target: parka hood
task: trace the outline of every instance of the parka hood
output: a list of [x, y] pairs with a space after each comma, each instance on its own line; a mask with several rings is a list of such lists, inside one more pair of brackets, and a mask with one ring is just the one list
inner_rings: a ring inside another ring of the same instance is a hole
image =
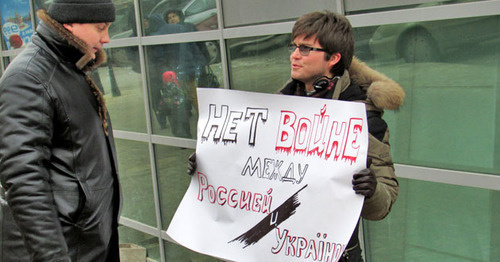
[[402, 87], [397, 83], [383, 74], [374, 70], [356, 57], [354, 57], [348, 70], [352, 81], [367, 91], [367, 99], [376, 107], [382, 109], [396, 110], [404, 103], [405, 93]]

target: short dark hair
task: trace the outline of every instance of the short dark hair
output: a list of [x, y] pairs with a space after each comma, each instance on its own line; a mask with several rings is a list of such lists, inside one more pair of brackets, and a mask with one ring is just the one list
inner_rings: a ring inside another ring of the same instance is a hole
[[182, 10], [176, 9], [169, 9], [165, 14], [165, 20], [168, 24], [168, 15], [172, 13], [176, 14], [179, 18], [179, 23], [183, 23], [185, 18], [185, 16]]
[[314, 12], [303, 15], [295, 22], [292, 32], [292, 40], [299, 36], [303, 36], [307, 38], [314, 36], [323, 49], [327, 50], [325, 57], [326, 60], [330, 59], [331, 55], [335, 53], [341, 53], [341, 60], [331, 68], [330, 72], [335, 75], [342, 75], [346, 69], [350, 66], [354, 51], [354, 39], [352, 27], [347, 18], [343, 15], [328, 11], [322, 12]]

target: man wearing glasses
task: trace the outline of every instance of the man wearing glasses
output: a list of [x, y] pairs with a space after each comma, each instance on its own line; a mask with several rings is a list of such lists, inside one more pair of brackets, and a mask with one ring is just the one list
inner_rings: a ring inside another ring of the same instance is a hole
[[[401, 106], [405, 95], [403, 89], [395, 82], [384, 75], [373, 70], [353, 56], [354, 46], [354, 39], [351, 25], [344, 16], [330, 12], [313, 12], [300, 17], [295, 24], [292, 33], [293, 42], [289, 45], [291, 68], [291, 78], [279, 92], [283, 94], [349, 101], [364, 102], [366, 106], [369, 132], [369, 142], [367, 168], [353, 175], [352, 183], [354, 192], [366, 196], [361, 214], [363, 218], [371, 220], [380, 220], [387, 216], [396, 200], [398, 192], [398, 184], [395, 174], [389, 144], [389, 132], [386, 122], [381, 118], [384, 109], [395, 110]], [[363, 261], [359, 243], [357, 226], [354, 231], [342, 257], [339, 262]], [[188, 166], [188, 174], [192, 175], [197, 167], [195, 152], [189, 157]]]
[[[403, 104], [404, 96], [404, 91], [397, 83], [370, 68], [353, 56], [354, 46], [354, 39], [351, 25], [343, 15], [327, 12], [315, 12], [304, 15], [297, 20], [292, 31], [292, 42], [289, 46], [291, 67], [291, 79], [279, 92], [283, 94], [314, 97], [319, 98], [364, 102], [366, 106], [369, 132], [369, 143], [367, 168], [352, 176], [353, 190], [358, 194], [364, 195], [365, 199], [361, 215], [364, 219], [375, 220], [380, 220], [387, 216], [398, 195], [398, 184], [395, 174], [390, 151], [388, 126], [381, 117], [384, 109], [396, 109]], [[340, 261], [363, 261], [358, 236], [357, 226]]]

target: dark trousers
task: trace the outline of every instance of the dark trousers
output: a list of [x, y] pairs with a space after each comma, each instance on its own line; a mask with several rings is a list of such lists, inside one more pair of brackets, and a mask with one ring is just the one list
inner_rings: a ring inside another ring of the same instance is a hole
[[359, 220], [358, 223], [355, 228], [353, 233], [344, 252], [339, 260], [339, 262], [363, 262], [362, 251], [360, 247], [358, 235], [359, 229]]
[[357, 245], [348, 249], [347, 247], [346, 249], [339, 260], [339, 262], [362, 262], [364, 261], [362, 257], [362, 251], [359, 244], [357, 244]]

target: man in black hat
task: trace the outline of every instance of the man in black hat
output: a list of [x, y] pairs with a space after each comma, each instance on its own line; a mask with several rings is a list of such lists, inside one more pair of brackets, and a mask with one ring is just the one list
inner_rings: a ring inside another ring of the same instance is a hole
[[118, 219], [121, 200], [115, 148], [111, 124], [102, 93], [92, 79], [91, 72], [106, 60], [102, 45], [109, 42], [108, 28], [115, 19], [115, 8], [111, 0], [55, 0], [48, 10], [38, 10], [41, 22], [32, 38], [32, 42], [12, 61], [0, 80], [0, 203], [0, 261], [119, 261], [118, 236]]

